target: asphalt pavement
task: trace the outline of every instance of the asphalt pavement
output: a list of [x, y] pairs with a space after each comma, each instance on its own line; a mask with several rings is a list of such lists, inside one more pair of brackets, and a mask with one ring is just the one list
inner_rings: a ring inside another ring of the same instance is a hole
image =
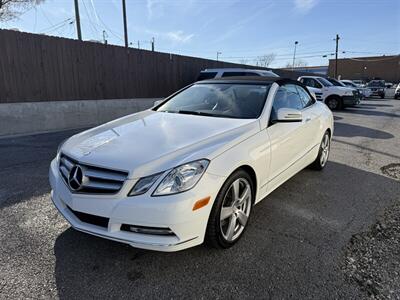
[[[388, 208], [400, 201], [400, 182], [384, 170], [400, 161], [400, 100], [386, 99], [365, 100], [359, 106], [335, 113], [335, 130], [329, 163], [323, 171], [304, 170], [285, 183], [255, 207], [245, 235], [235, 247], [227, 250], [215, 250], [203, 245], [177, 253], [162, 253], [136, 249], [123, 244], [95, 237], [73, 230], [54, 208], [49, 197], [48, 168], [60, 141], [79, 131], [69, 131], [13, 138], [0, 139], [0, 299], [43, 298], [78, 299], [93, 298], [265, 298], [275, 299], [292, 298], [296, 299], [313, 298], [324, 299], [353, 298], [364, 299], [368, 294], [342, 271], [341, 266], [346, 258], [346, 248], [353, 237], [371, 227]], [[400, 298], [400, 290], [395, 290], [394, 295]]]

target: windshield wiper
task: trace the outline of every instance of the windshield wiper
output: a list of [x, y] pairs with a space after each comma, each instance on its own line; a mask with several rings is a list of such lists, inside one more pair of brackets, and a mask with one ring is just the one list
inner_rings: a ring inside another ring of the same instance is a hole
[[210, 113], [195, 111], [179, 110], [178, 113], [183, 114], [199, 115], [204, 116], [221, 116], [219, 115], [218, 115]]

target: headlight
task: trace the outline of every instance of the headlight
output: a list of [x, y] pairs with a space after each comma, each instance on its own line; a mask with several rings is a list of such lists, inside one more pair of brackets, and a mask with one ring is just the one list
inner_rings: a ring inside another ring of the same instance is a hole
[[200, 179], [204, 173], [210, 161], [204, 159], [196, 161], [192, 162], [177, 167], [171, 170], [165, 177], [158, 186], [152, 195], [157, 196], [179, 193], [189, 190], [195, 186]]
[[56, 154], [56, 160], [59, 161], [60, 156], [60, 152], [62, 147], [64, 144], [68, 139], [69, 138], [65, 139], [58, 145], [58, 146]]
[[157, 180], [161, 174], [162, 173], [159, 173], [151, 176], [140, 178], [136, 183], [129, 193], [128, 196], [132, 196], [139, 195], [146, 193]]

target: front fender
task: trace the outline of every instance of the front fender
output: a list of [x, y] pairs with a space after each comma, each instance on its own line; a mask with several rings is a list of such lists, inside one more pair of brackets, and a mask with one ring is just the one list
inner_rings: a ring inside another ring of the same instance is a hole
[[[268, 173], [270, 161], [270, 155], [271, 155], [269, 138], [266, 130], [262, 130], [238, 144], [222, 153], [213, 159], [210, 164], [207, 171], [212, 174], [220, 176], [228, 177], [237, 169], [243, 166], [249, 166], [254, 170], [256, 177], [256, 185], [258, 190], [260, 187], [264, 186]], [[260, 195], [257, 190], [255, 194]]]

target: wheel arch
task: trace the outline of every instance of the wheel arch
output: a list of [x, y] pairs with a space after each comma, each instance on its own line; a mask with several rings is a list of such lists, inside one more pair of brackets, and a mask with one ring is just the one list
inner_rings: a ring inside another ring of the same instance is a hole
[[232, 171], [228, 177], [228, 178], [237, 171], [240, 170], [242, 170], [246, 172], [250, 177], [251, 178], [254, 189], [254, 193], [255, 193], [253, 200], [254, 203], [257, 196], [258, 183], [257, 182], [257, 176], [255, 170], [250, 165], [246, 164], [245, 164], [238, 167], [234, 170]]
[[342, 97], [340, 95], [336, 94], [332, 94], [330, 95], [325, 98], [325, 101], [332, 98], [340, 98], [338, 99], [342, 100]]

